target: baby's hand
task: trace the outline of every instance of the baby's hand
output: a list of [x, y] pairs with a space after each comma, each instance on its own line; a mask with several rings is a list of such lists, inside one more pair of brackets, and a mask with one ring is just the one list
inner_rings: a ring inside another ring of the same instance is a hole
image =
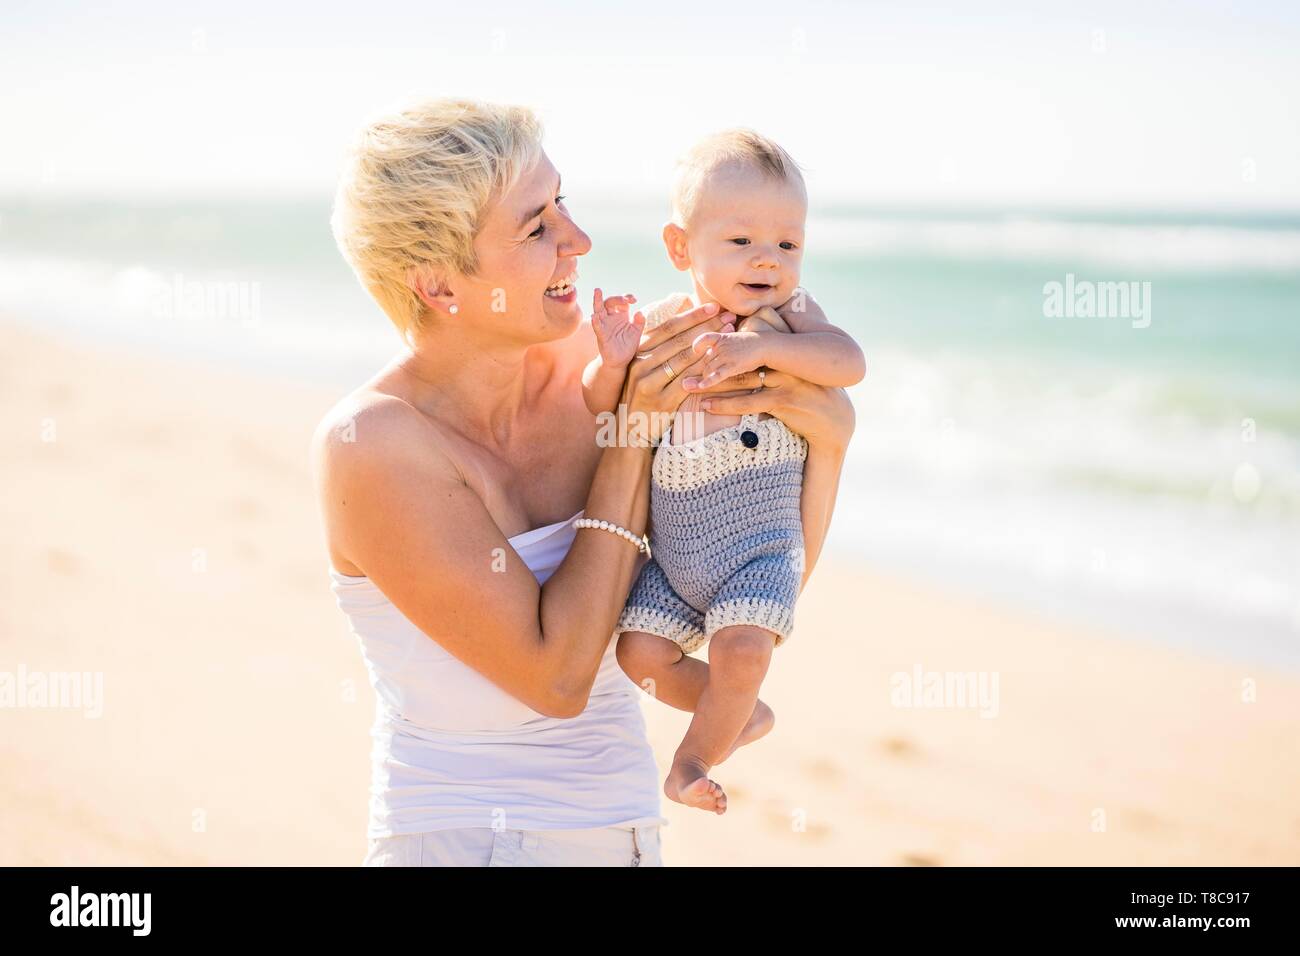
[[791, 298], [776, 308], [778, 315], [792, 328], [808, 329], [812, 326], [827, 325], [827, 317], [820, 306], [804, 288], [798, 287]]
[[769, 306], [764, 306], [749, 316], [741, 320], [737, 327], [742, 330], [752, 327], [762, 321], [777, 331], [784, 333], [790, 333], [791, 329], [782, 316], [776, 310]]
[[614, 369], [625, 369], [637, 352], [645, 320], [643, 314], [638, 311], [629, 319], [630, 306], [636, 301], [633, 295], [616, 296], [605, 300], [600, 289], [596, 288], [593, 295], [592, 327], [596, 337], [600, 356], [604, 366]]
[[707, 352], [708, 356], [698, 374], [684, 378], [682, 384], [687, 391], [706, 389], [717, 383], [736, 375], [755, 370], [767, 364], [772, 338], [783, 334], [763, 322], [756, 322], [741, 331], [706, 333], [696, 338], [692, 347], [697, 354]]

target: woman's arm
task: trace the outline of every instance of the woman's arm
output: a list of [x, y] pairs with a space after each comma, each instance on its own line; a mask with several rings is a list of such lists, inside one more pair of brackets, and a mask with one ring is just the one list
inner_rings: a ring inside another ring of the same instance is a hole
[[829, 530], [837, 495], [846, 449], [830, 447], [823, 443], [816, 444], [810, 443], [804, 469], [801, 496], [801, 513], [805, 550], [805, 565], [800, 589], [805, 587], [817, 562]]
[[[542, 587], [514, 551], [477, 494], [463, 479], [453, 461], [439, 449], [437, 431], [417, 412], [395, 399], [382, 399], [355, 413], [355, 443], [342, 440], [337, 429], [323, 429], [317, 440], [318, 484], [332, 546], [365, 574], [402, 613], [443, 648], [537, 712], [554, 717], [574, 716], [586, 703], [575, 694], [579, 674], [604, 651], [636, 569], [638, 552], [624, 540], [608, 533], [579, 532], [563, 564]], [[610, 447], [601, 454], [586, 511], [639, 532], [646, 523], [649, 450], [635, 447]]]
[[[374, 396], [355, 408], [343, 407], [319, 428], [312, 446], [318, 489], [332, 551], [357, 567], [408, 618], [448, 652], [539, 713], [555, 717], [575, 717], [584, 707], [642, 556], [622, 537], [601, 531], [581, 531], [561, 564], [542, 587], [517, 555], [451, 457], [441, 450], [437, 428], [408, 404], [387, 396]], [[678, 380], [669, 380], [661, 368], [665, 360], [685, 369], [695, 357], [689, 344], [698, 333], [720, 327], [720, 320], [697, 310], [654, 329], [644, 344], [648, 355], [629, 370], [623, 396], [631, 423], [637, 415], [651, 431], [631, 434], [628, 442], [603, 449], [586, 502], [586, 514], [642, 533], [648, 521], [650, 443], [685, 395]]]

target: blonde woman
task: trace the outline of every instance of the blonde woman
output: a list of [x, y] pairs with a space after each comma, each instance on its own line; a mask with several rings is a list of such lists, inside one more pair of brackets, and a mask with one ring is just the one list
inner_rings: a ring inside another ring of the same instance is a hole
[[[661, 865], [659, 775], [645, 735], [637, 689], [615, 658], [614, 628], [644, 555], [652, 445], [686, 395], [681, 379], [701, 361], [691, 344], [702, 333], [723, 329], [734, 317], [696, 308], [646, 334], [621, 390], [629, 427], [614, 441], [584, 405], [580, 376], [598, 348], [577, 301], [576, 266], [592, 243], [564, 209], [559, 174], [542, 149], [538, 120], [526, 109], [460, 100], [434, 100], [386, 116], [363, 129], [339, 185], [332, 226], [344, 256], [402, 336], [406, 349], [325, 416], [313, 442], [313, 456], [336, 597], [358, 640], [377, 695], [367, 865]], [[775, 413], [810, 442], [801, 501], [808, 580], [827, 529], [854, 414], [844, 392], [769, 372], [762, 390], [755, 372], [710, 388], [723, 411]], [[709, 665], [696, 661], [702, 689]], [[580, 517], [602, 523], [575, 528]]]

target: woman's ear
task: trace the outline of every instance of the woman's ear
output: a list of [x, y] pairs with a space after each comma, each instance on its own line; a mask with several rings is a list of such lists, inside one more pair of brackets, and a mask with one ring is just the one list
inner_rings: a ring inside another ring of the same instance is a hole
[[690, 261], [688, 249], [686, 232], [679, 224], [670, 221], [664, 225], [662, 233], [663, 240], [670, 260], [679, 271], [687, 271], [690, 267]]
[[427, 308], [435, 313], [455, 315], [459, 310], [456, 297], [442, 279], [427, 269], [413, 269], [408, 274], [408, 284]]

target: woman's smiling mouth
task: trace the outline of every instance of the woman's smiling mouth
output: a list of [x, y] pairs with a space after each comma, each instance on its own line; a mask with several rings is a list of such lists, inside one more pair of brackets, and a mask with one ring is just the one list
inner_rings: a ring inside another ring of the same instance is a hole
[[550, 286], [544, 292], [544, 296], [561, 301], [573, 301], [576, 297], [576, 281], [578, 274], [576, 269], [573, 273]]

